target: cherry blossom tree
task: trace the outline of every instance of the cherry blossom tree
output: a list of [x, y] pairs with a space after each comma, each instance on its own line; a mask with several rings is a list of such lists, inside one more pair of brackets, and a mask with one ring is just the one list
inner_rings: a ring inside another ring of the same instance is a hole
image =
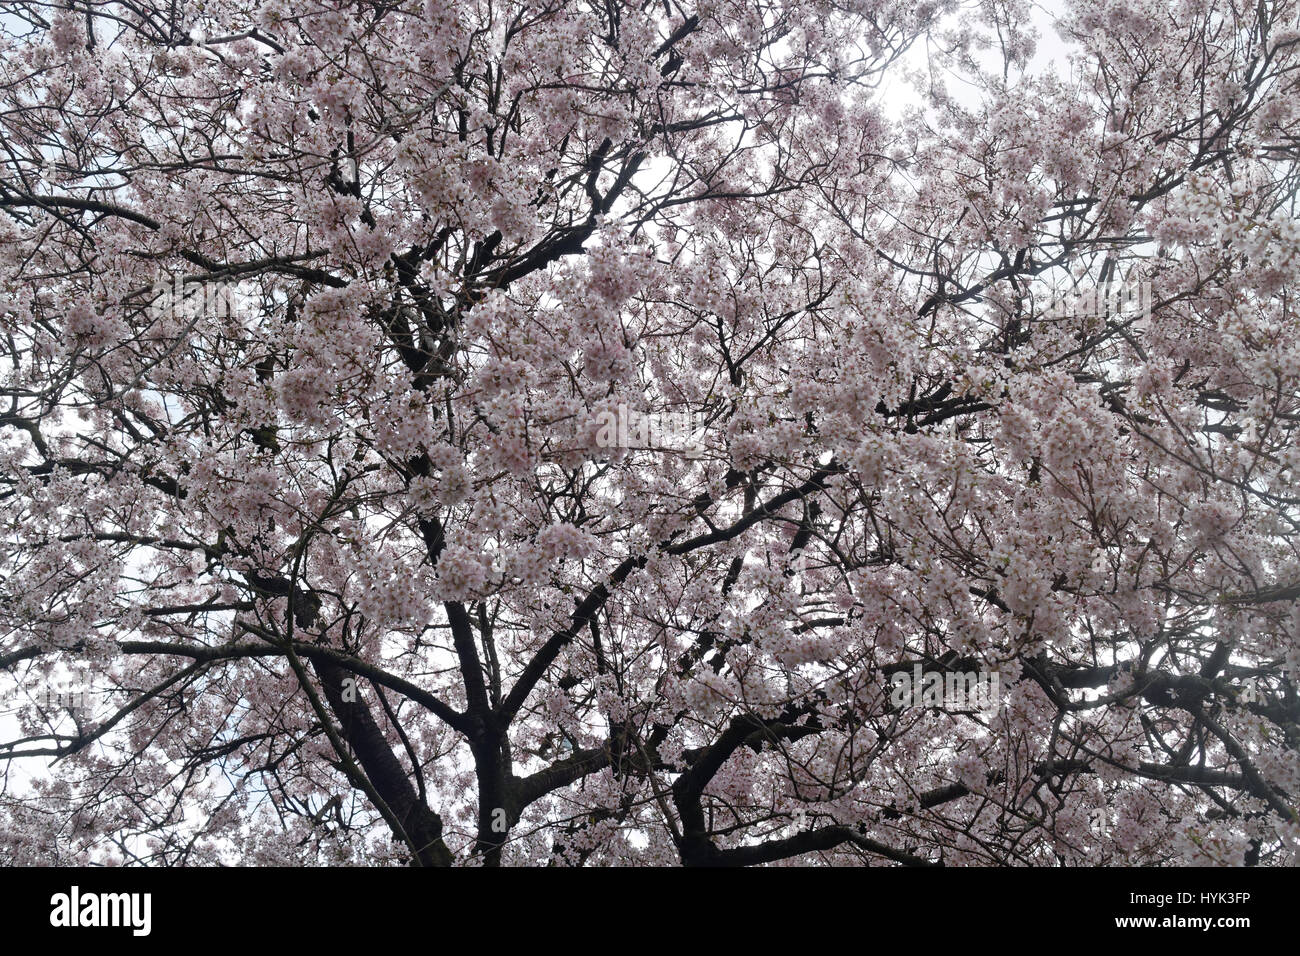
[[[27, 863], [545, 865], [1295, 864], [1300, 838], [1300, 317], [1297, 313], [1300, 6], [1293, 0], [1063, 0], [1043, 12], [1020, 0], [181, 0], [0, 3], [0, 730], [0, 839], [5, 857]], [[900, 705], [897, 676], [998, 674], [997, 698], [985, 707]], [[690, 444], [610, 441], [610, 415], [696, 423]]]

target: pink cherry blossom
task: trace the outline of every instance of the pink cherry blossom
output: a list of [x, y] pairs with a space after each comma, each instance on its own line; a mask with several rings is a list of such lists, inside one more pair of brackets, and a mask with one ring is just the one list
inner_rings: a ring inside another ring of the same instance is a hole
[[[0, 756], [24, 772], [0, 775], [0, 851], [21, 864], [726, 865], [1293, 865], [1298, 862], [1300, 607], [1300, 256], [1296, 5], [1090, 0], [1032, 4], [931, 2], [608, 4], [487, 0], [210, 0], [166, 9], [12, 6], [0, 26]], [[914, 673], [999, 675], [990, 707], [897, 702], [891, 680]], [[46, 692], [73, 684], [85, 708]]]

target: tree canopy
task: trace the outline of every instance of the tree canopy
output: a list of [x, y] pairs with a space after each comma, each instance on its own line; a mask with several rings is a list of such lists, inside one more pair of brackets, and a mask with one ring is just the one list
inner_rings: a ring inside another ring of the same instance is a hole
[[[185, 0], [173, 2], [0, 3], [0, 785], [1, 852], [23, 863], [554, 865], [1295, 864], [1300, 838], [1300, 619], [1299, 12], [1295, 0], [1060, 0], [1043, 20], [1024, 0]], [[918, 675], [997, 675], [996, 699], [977, 706], [896, 699], [894, 688]]]

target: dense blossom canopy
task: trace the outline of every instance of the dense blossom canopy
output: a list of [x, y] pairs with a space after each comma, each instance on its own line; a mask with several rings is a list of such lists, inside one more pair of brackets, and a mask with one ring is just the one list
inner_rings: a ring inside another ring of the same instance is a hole
[[[0, 855], [20, 862], [549, 864], [1294, 864], [1300, 843], [1300, 316], [1299, 312], [1300, 15], [1295, 0], [1061, 0], [1040, 32], [1028, 0], [273, 0], [0, 2], [0, 759]], [[896, 676], [997, 674], [997, 699], [977, 707], [898, 702]]]

